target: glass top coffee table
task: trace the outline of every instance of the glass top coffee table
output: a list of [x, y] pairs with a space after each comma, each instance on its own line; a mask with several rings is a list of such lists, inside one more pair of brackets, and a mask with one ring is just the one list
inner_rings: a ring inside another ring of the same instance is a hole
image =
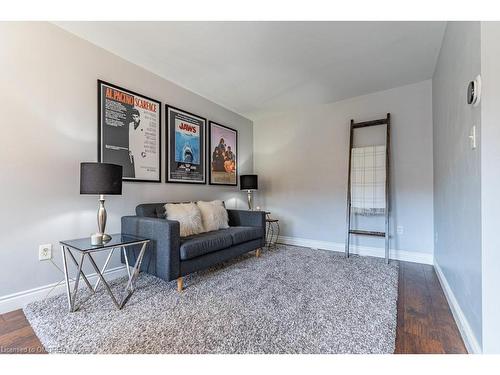
[[[74, 313], [86, 300], [81, 302], [80, 306], [76, 306], [76, 301], [79, 282], [81, 277], [91, 292], [91, 297], [96, 291], [101, 281], [105, 289], [118, 309], [122, 309], [128, 301], [132, 295], [135, 287], [134, 283], [138, 276], [140, 268], [149, 239], [141, 237], [118, 233], [119, 234], [112, 234], [109, 241], [101, 245], [92, 245], [90, 237], [77, 239], [60, 241], [63, 260], [69, 311]], [[105, 279], [103, 275], [112, 256], [115, 249], [122, 249], [128, 276], [128, 282], [125, 289], [125, 295], [118, 301]], [[86, 257], [96, 272], [98, 279], [93, 287], [89, 281], [82, 268]], [[130, 267], [128, 258], [127, 249], [132, 246], [141, 246], [140, 250], [135, 262], [134, 266]], [[92, 254], [103, 251], [109, 251], [107, 258], [102, 269], [99, 269]], [[73, 291], [71, 289], [68, 264], [67, 260], [68, 258], [73, 262], [77, 269]]]

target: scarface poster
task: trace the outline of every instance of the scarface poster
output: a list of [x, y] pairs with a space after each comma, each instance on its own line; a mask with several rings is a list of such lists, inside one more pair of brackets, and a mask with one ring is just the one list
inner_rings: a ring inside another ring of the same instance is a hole
[[206, 119], [191, 113], [166, 105], [167, 123], [167, 164], [166, 168], [167, 182], [182, 183], [195, 183], [206, 184], [206, 163], [205, 159]]
[[98, 158], [100, 162], [117, 164], [123, 166], [123, 181], [161, 182], [161, 103], [155, 100], [111, 84], [98, 80]]

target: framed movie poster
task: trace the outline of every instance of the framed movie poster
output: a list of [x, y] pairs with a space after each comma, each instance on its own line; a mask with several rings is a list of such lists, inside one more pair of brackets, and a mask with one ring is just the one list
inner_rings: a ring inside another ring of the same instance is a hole
[[101, 162], [117, 164], [123, 166], [123, 181], [161, 182], [161, 102], [100, 80], [98, 80], [98, 161]]
[[205, 159], [206, 151], [205, 147], [206, 141], [206, 119], [196, 115], [168, 105], [166, 105], [167, 131], [166, 129], [167, 159], [166, 171], [167, 177], [167, 182], [182, 183], [189, 183], [206, 184], [206, 163]]
[[238, 175], [237, 166], [237, 131], [217, 123], [210, 121], [209, 151], [210, 153], [210, 176], [209, 183], [215, 185], [224, 185], [237, 186]]

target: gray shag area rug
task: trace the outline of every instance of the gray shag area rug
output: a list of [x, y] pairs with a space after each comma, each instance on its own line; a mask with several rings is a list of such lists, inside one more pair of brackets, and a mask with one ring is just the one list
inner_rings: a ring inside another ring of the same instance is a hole
[[[29, 304], [23, 311], [46, 350], [51, 353], [394, 353], [395, 343], [398, 284], [398, 268], [396, 264], [386, 265], [383, 259], [356, 256], [346, 259], [339, 253], [292, 246], [279, 245], [275, 250], [264, 250], [260, 258], [256, 258], [253, 252], [205, 271], [187, 276], [183, 293], [176, 292], [176, 282], [166, 282], [150, 275], [141, 274], [137, 281], [137, 289], [123, 310], [117, 310], [103, 288], [75, 313], [68, 313], [66, 295], [60, 295]], [[124, 286], [125, 278], [112, 281], [113, 287]]]

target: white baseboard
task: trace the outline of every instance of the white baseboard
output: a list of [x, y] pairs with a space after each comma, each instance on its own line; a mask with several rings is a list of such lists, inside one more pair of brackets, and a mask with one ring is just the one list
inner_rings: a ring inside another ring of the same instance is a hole
[[[54, 289], [50, 294], [51, 296], [67, 292], [66, 291], [66, 285], [64, 281], [60, 283], [54, 283], [31, 289], [3, 296], [0, 297], [0, 314], [15, 310], [22, 308], [29, 303], [38, 300], [44, 299], [51, 290]], [[116, 278], [127, 275], [127, 272], [125, 266], [120, 266], [115, 268], [110, 269], [105, 272], [106, 280], [110, 280]], [[86, 275], [90, 283], [94, 285], [97, 280], [97, 273], [91, 273], [93, 274]]]
[[[326, 241], [322, 241], [293, 237], [279, 236], [278, 241], [280, 243], [306, 247], [341, 252], [345, 252], [345, 244]], [[424, 252], [390, 249], [390, 259], [433, 265], [433, 254]], [[370, 256], [384, 258], [386, 249], [382, 248], [350, 245], [350, 253], [365, 256]]]
[[435, 270], [444, 292], [456, 323], [458, 327], [465, 345], [469, 353], [478, 354], [482, 353], [481, 346], [477, 340], [469, 324], [467, 319], [460, 306], [450, 286], [449, 285], [445, 276], [437, 262], [434, 265]]

